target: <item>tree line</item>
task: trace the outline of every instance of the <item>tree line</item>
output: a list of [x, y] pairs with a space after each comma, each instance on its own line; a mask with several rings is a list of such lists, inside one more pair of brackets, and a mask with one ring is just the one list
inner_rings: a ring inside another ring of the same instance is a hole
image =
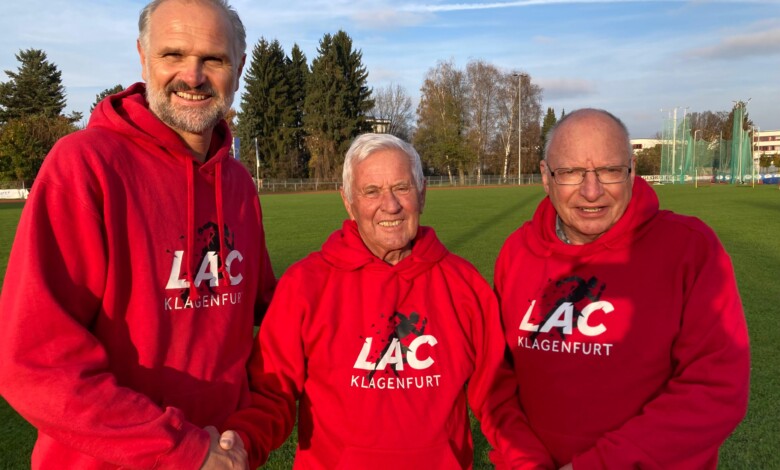
[[[253, 46], [244, 75], [244, 87], [238, 112], [231, 110], [227, 121], [234, 135], [240, 139], [240, 158], [252, 174], [262, 178], [300, 178], [339, 179], [345, 151], [355, 136], [368, 131], [388, 132], [413, 143], [421, 155], [426, 175], [444, 175], [452, 179], [489, 174], [508, 178], [522, 174], [537, 173], [548, 130], [560, 119], [553, 108], [542, 109], [543, 90], [528, 73], [518, 70], [505, 71], [481, 59], [471, 60], [461, 69], [452, 61], [441, 61], [427, 71], [421, 87], [419, 104], [415, 110], [409, 93], [396, 83], [373, 90], [368, 85], [368, 71], [362, 61], [362, 54], [345, 31], [323, 35], [311, 64], [296, 43], [287, 55], [279, 41], [262, 38]], [[10, 80], [0, 83], [0, 180], [33, 180], [49, 150], [59, 138], [77, 129], [82, 113], [63, 114], [66, 103], [60, 72], [42, 50], [28, 49], [17, 53], [18, 71], [4, 71]], [[691, 113], [692, 129], [701, 129], [700, 138], [729, 137], [733, 112]], [[90, 113], [100, 100], [123, 89], [119, 84], [98, 93]], [[652, 171], [652, 166], [639, 172]]]

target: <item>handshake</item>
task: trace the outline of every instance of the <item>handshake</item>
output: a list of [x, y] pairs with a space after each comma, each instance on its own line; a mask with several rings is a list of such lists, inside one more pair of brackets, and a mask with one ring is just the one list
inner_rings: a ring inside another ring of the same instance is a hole
[[210, 434], [210, 444], [207, 456], [200, 470], [242, 469], [243, 470], [248, 470], [248, 455], [241, 439], [237, 433], [231, 430], [226, 431], [220, 435], [215, 427], [208, 426], [204, 428]]

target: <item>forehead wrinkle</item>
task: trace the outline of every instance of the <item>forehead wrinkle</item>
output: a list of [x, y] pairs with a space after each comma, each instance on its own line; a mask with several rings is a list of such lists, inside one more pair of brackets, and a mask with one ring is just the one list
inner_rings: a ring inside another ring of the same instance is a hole
[[[184, 52], [192, 50], [198, 51], [199, 55], [207, 56], [230, 57], [234, 54], [233, 45], [235, 41], [233, 28], [229, 20], [221, 10], [206, 2], [181, 0], [171, 0], [162, 4], [150, 15], [148, 29], [150, 48], [157, 38], [164, 43], [157, 48], [161, 51], [166, 49], [170, 52]], [[174, 4], [193, 4], [197, 10], [192, 17], [182, 14], [180, 9], [174, 12], [170, 11]]]

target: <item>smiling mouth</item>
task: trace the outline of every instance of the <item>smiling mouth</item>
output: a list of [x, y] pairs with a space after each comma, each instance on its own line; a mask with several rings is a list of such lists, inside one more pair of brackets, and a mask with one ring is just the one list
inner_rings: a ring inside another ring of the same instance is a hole
[[392, 221], [382, 221], [377, 224], [381, 226], [384, 227], [394, 227], [399, 225], [403, 222], [400, 220], [396, 220]]
[[597, 213], [605, 209], [602, 207], [581, 207], [580, 210], [586, 213]]
[[177, 91], [176, 93], [175, 91], [176, 96], [177, 96], [185, 100], [192, 101], [201, 101], [206, 99], [210, 97], [207, 95], [197, 94], [193, 94], [181, 91]]

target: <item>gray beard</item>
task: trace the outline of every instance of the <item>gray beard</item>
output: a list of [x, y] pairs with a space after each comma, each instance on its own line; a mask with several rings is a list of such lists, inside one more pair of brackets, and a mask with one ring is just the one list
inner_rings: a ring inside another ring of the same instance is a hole
[[215, 96], [216, 102], [206, 110], [181, 109], [174, 106], [169, 97], [170, 93], [165, 90], [157, 90], [147, 85], [146, 97], [151, 111], [164, 123], [173, 129], [195, 134], [200, 134], [215, 127], [226, 116], [234, 97], [233, 92], [223, 98]]

